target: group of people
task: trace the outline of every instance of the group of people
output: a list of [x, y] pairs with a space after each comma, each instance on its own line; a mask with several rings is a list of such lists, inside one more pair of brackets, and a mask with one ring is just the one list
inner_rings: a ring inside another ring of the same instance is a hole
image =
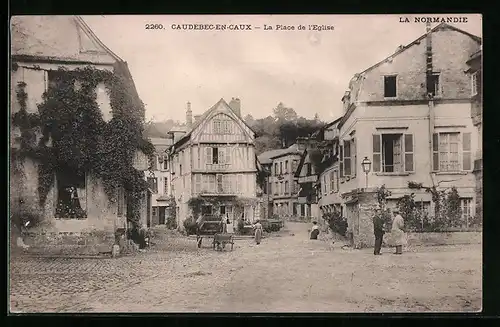
[[381, 255], [381, 249], [383, 241], [384, 234], [390, 230], [390, 237], [389, 244], [395, 247], [395, 254], [400, 255], [402, 254], [402, 248], [406, 241], [404, 222], [403, 218], [400, 214], [398, 209], [393, 209], [392, 212], [393, 216], [390, 228], [389, 229], [388, 223], [383, 217], [381, 209], [379, 205], [376, 209], [375, 215], [373, 220], [374, 228], [375, 241], [374, 250], [374, 255]]
[[[261, 241], [263, 233], [263, 227], [259, 220], [256, 220], [254, 224], [252, 225], [254, 230], [254, 240], [258, 246], [261, 242]], [[230, 220], [227, 216], [222, 218], [222, 227], [223, 233], [234, 233], [234, 228], [233, 224], [231, 224]]]

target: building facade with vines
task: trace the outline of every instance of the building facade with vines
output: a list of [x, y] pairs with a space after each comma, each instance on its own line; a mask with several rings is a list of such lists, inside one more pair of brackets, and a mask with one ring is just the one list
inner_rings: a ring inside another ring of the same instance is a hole
[[49, 229], [61, 232], [80, 232], [98, 230], [112, 231], [127, 225], [126, 221], [139, 226], [146, 222], [148, 211], [148, 192], [143, 170], [147, 168], [147, 157], [152, 150], [148, 141], [143, 138], [144, 105], [139, 98], [127, 64], [101, 42], [80, 16], [18, 16], [11, 19], [10, 124], [10, 201], [11, 217], [31, 217]]
[[[425, 190], [435, 186], [440, 190], [448, 190], [455, 186], [460, 196], [462, 214], [464, 221], [470, 221], [475, 216], [475, 179], [473, 174], [474, 162], [473, 154], [478, 150], [478, 134], [470, 115], [472, 103], [471, 94], [471, 78], [466, 74], [468, 58], [479, 50], [481, 43], [480, 38], [446, 24], [441, 24], [431, 29], [428, 25], [426, 33], [406, 46], [401, 46], [392, 54], [383, 60], [353, 77], [348, 90], [343, 98], [344, 114], [339, 124], [340, 135], [339, 188], [348, 210], [346, 214], [350, 225], [359, 217], [359, 208], [354, 195], [361, 189], [373, 189], [384, 184], [391, 193], [388, 199], [389, 206], [395, 206], [397, 200], [406, 195], [415, 194], [415, 199], [432, 217], [434, 205], [432, 195]], [[361, 164], [364, 158], [371, 160], [371, 169], [366, 177]], [[410, 187], [421, 184], [426, 187]]]
[[172, 191], [176, 204], [176, 215], [179, 228], [183, 228], [183, 222], [189, 217], [197, 218], [201, 215], [206, 215], [226, 217], [233, 223], [238, 219], [252, 221], [261, 215], [261, 202], [257, 195], [257, 158], [255, 152], [255, 135], [251, 128], [241, 119], [240, 99], [233, 99], [228, 104], [224, 99], [220, 99], [217, 103], [193, 121], [191, 107], [188, 102], [186, 121], [187, 131], [170, 149], [170, 162], [172, 185]]

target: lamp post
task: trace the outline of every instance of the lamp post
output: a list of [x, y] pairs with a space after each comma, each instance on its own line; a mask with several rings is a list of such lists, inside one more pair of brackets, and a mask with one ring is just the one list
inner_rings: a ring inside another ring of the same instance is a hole
[[365, 171], [366, 181], [366, 188], [368, 188], [368, 175], [371, 169], [371, 161], [367, 158], [369, 157], [365, 157], [362, 161], [362, 166], [364, 173]]

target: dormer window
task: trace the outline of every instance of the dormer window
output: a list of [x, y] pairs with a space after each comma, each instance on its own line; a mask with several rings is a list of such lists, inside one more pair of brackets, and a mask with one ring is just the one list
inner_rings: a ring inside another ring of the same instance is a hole
[[397, 95], [397, 76], [395, 75], [387, 75], [389, 76], [384, 76], [384, 97], [387, 98], [395, 98]]
[[435, 72], [430, 75], [429, 78], [429, 87], [428, 92], [434, 96], [434, 97], [439, 96], [441, 95], [440, 88], [440, 73]]

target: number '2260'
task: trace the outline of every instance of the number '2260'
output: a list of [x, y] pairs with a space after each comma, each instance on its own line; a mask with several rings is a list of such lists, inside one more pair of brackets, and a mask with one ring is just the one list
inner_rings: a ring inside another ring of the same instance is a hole
[[145, 29], [150, 29], [155, 30], [164, 29], [164, 26], [161, 24], [145, 24]]

